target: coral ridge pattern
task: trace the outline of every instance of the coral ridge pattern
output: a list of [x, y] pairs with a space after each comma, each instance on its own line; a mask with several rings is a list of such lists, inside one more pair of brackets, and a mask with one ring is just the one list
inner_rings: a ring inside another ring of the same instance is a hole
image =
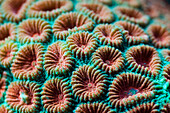
[[170, 113], [170, 2], [167, 0], [0, 0], [0, 113]]

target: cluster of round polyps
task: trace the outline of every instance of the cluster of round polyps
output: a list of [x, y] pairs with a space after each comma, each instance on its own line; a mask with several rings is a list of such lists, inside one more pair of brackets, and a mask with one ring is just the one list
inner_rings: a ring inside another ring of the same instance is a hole
[[0, 0], [0, 91], [0, 113], [91, 113], [117, 113], [121, 112], [126, 113], [158, 113], [156, 112], [170, 113], [170, 36], [169, 21], [170, 17], [169, 12], [163, 5], [167, 5], [160, 0], [157, 5], [162, 7], [157, 8], [150, 4], [150, 0]]

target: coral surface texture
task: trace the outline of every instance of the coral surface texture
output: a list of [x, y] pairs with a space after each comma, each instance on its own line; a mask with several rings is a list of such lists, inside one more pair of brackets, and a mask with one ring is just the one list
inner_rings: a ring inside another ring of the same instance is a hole
[[170, 0], [0, 0], [0, 113], [170, 113]]

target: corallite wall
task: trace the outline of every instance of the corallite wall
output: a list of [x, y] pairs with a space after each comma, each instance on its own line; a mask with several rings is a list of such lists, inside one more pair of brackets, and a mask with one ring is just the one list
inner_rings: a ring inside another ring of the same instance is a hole
[[166, 0], [0, 0], [0, 113], [170, 113], [170, 3]]

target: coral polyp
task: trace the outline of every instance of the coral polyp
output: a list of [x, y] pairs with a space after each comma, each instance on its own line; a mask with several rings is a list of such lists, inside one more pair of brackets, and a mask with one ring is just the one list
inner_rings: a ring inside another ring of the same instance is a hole
[[42, 95], [43, 104], [45, 109], [48, 113], [64, 113], [68, 112], [71, 108], [73, 101], [72, 97], [73, 98], [72, 94], [71, 87], [68, 80], [66, 79], [55, 78], [55, 79], [48, 80], [44, 85]]
[[13, 62], [11, 69], [14, 76], [15, 77], [19, 79], [35, 79], [41, 75], [43, 70], [43, 61], [44, 47], [40, 44], [28, 44], [30, 45], [26, 45], [18, 51], [14, 60], [14, 64]]
[[122, 28], [123, 32], [123, 33], [128, 44], [128, 45], [132, 45], [142, 43], [148, 43], [149, 41], [149, 37], [140, 26], [137, 25], [130, 22], [123, 21], [119, 21], [114, 24]]
[[21, 22], [19, 25], [18, 30], [19, 28], [18, 34], [18, 38], [20, 43], [24, 44], [25, 43], [35, 42], [40, 43], [38, 42], [43, 43], [48, 42], [50, 40], [52, 32], [51, 31], [52, 29], [49, 23], [44, 20], [40, 19], [28, 19], [26, 20]]
[[69, 12], [71, 13], [67, 13], [63, 14], [56, 19], [54, 23], [53, 30], [56, 40], [57, 39], [65, 40], [68, 35], [73, 32], [80, 31], [90, 31], [92, 30], [94, 26], [94, 22], [89, 18], [87, 16], [80, 13], [74, 12]]
[[23, 81], [14, 81], [16, 82], [12, 82], [8, 88], [6, 96], [6, 101], [9, 106], [16, 111], [18, 111], [22, 113], [30, 113], [35, 112], [39, 109], [41, 101], [40, 103], [40, 95], [41, 97], [40, 93], [41, 89], [40, 90], [40, 85], [37, 84], [33, 82]]
[[73, 5], [71, 1], [67, 1], [55, 0], [42, 0], [44, 1], [39, 1], [34, 3], [28, 10], [28, 16], [30, 17], [43, 18], [49, 20], [53, 20], [59, 15], [64, 12], [71, 11], [73, 9]]
[[150, 37], [154, 46], [158, 48], [161, 48], [166, 47], [166, 48], [170, 47], [170, 33], [166, 27], [164, 26], [152, 24], [152, 25], [149, 26], [147, 30], [149, 35], [150, 35]]
[[167, 0], [0, 0], [0, 113], [156, 113], [160, 112], [165, 113], [170, 113], [169, 107], [170, 99], [170, 12], [170, 2]]
[[134, 8], [128, 7], [118, 6], [114, 8], [114, 11], [116, 15], [117, 15], [119, 19], [124, 20], [126, 20], [132, 22], [136, 24], [138, 24], [142, 26], [144, 26], [148, 24], [149, 22], [149, 16], [145, 15], [141, 12], [138, 10]]
[[106, 46], [102, 47], [98, 48], [98, 49], [93, 55], [91, 60], [94, 65], [95, 66], [103, 70], [108, 73], [113, 73], [121, 70], [124, 66], [124, 57], [123, 57], [121, 52], [117, 49]]
[[98, 35], [101, 44], [104, 45], [108, 45], [116, 47], [120, 47], [122, 45], [123, 41], [123, 36], [121, 32], [121, 29], [119, 27], [109, 24], [111, 25], [107, 24], [102, 24], [97, 26], [96, 26], [94, 30], [94, 32], [96, 35], [97, 37]]
[[161, 67], [162, 63], [161, 65], [161, 60], [157, 51], [153, 47], [145, 45], [138, 45], [140, 46], [135, 46], [128, 49], [126, 53], [127, 64], [129, 69], [132, 71], [143, 74], [151, 76], [154, 75], [154, 77], [158, 75], [160, 72]]
[[108, 82], [107, 79], [107, 75], [102, 72], [103, 71], [98, 70], [95, 68], [91, 66], [85, 65], [81, 66], [80, 66], [77, 70], [73, 72], [73, 74], [71, 78], [71, 82], [73, 90], [73, 92], [77, 98], [81, 101], [92, 101], [96, 99], [101, 97], [105, 92], [107, 87]]
[[28, 7], [31, 3], [32, 2], [34, 1], [32, 0], [5, 0], [2, 4], [2, 11], [5, 15], [5, 18], [9, 21], [13, 22], [17, 22], [17, 23], [21, 21], [25, 18], [25, 14]]
[[89, 103], [81, 104], [76, 108], [75, 113], [117, 113], [111, 109], [111, 107], [104, 103], [100, 102], [96, 102], [94, 103]]
[[70, 51], [71, 49], [73, 53], [76, 58], [85, 60], [88, 59], [98, 46], [98, 42], [97, 37], [93, 36], [93, 34], [86, 32], [80, 32], [73, 34], [68, 37], [67, 38], [67, 43], [70, 49]]
[[129, 73], [123, 73], [121, 74], [115, 78], [110, 86], [109, 91], [109, 99], [111, 103], [111, 105], [116, 107], [119, 108], [125, 108], [129, 106], [138, 104], [140, 101], [144, 99], [145, 100], [153, 98], [155, 95], [157, 90], [156, 88], [156, 84], [151, 80], [150, 79], [143, 76], [139, 74]]
[[76, 5], [76, 9], [81, 12], [87, 15], [93, 19], [96, 23], [109, 23], [113, 22], [114, 18], [113, 14], [110, 9], [106, 6], [102, 4], [93, 3], [89, 4], [85, 3], [80, 3]]
[[69, 72], [73, 68], [75, 61], [70, 50], [69, 50], [67, 45], [66, 47], [66, 43], [61, 41], [58, 41], [49, 46], [46, 53], [45, 54], [45, 58], [44, 67], [49, 75], [55, 76], [60, 75], [62, 75]]

